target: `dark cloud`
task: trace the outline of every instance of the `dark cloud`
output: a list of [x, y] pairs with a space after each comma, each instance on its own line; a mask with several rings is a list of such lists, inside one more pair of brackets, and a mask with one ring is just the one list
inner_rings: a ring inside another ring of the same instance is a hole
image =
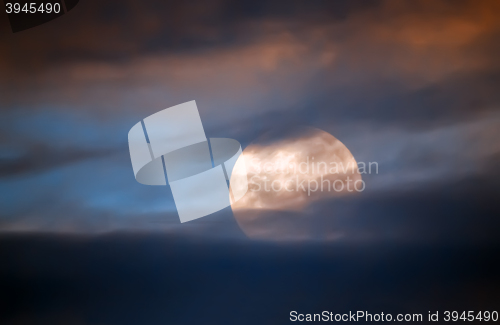
[[[2, 38], [14, 43], [20, 47], [6, 47], [4, 53], [11, 61], [16, 61], [15, 55], [29, 56], [22, 49], [38, 51], [38, 59], [33, 65], [43, 68], [48, 63], [55, 63], [59, 60], [126, 60], [145, 53], [158, 51], [181, 52], [192, 51], [210, 47], [236, 46], [261, 35], [255, 35], [255, 31], [247, 30], [247, 24], [255, 21], [278, 20], [294, 18], [297, 24], [306, 23], [317, 20], [328, 21], [345, 19], [351, 13], [376, 6], [379, 1], [366, 1], [355, 3], [348, 1], [337, 1], [333, 3], [318, 1], [312, 1], [305, 5], [302, 1], [242, 1], [236, 2], [224, 0], [207, 1], [192, 1], [188, 3], [180, 1], [129, 1], [112, 0], [105, 3], [93, 0], [87, 0], [80, 3], [76, 10], [59, 22], [55, 22], [14, 36], [5, 31]], [[33, 37], [41, 37], [35, 44], [29, 40]], [[47, 46], [45, 42], [51, 39], [51, 46]], [[116, 26], [125, 26], [125, 28], [116, 28]]]
[[258, 323], [289, 324], [289, 311], [296, 310], [303, 313], [320, 313], [324, 310], [340, 313], [362, 310], [374, 313], [423, 313], [450, 310], [495, 310], [499, 297], [497, 276], [500, 266], [494, 257], [498, 252], [498, 246], [486, 249], [397, 244], [392, 243], [368, 246], [355, 246], [312, 244], [283, 245], [258, 243], [246, 244], [229, 242], [207, 243], [174, 236], [126, 234], [115, 234], [99, 237], [5, 236], [1, 237], [0, 256], [5, 263], [0, 266], [1, 284], [0, 299], [5, 310], [0, 317], [3, 324], [39, 324], [44, 321], [51, 324], [67, 321], [73, 324], [136, 324], [144, 321], [150, 324], [178, 323], [183, 324]]
[[93, 159], [100, 158], [115, 154], [118, 152], [115, 148], [110, 149], [92, 150], [88, 150], [88, 151], [70, 148], [63, 150], [55, 150], [45, 144], [39, 143], [23, 149], [26, 150], [26, 154], [19, 157], [5, 157], [0, 160], [0, 177], [5, 177], [10, 176], [14, 177], [20, 174], [42, 172], [54, 168], [58, 168], [88, 159]]

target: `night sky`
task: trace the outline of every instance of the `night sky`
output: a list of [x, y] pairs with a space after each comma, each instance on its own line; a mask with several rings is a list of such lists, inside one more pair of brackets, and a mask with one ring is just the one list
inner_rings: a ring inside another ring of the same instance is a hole
[[[13, 34], [6, 14], [0, 13], [0, 324], [102, 325], [205, 324], [288, 324], [291, 310], [306, 313], [365, 311], [376, 313], [418, 313], [500, 309], [500, 200], [500, 12], [500, 0], [462, 1], [242, 1], [82, 0], [74, 9], [51, 22]], [[303, 236], [278, 236], [264, 239], [249, 238], [229, 208], [181, 225], [169, 187], [140, 185], [134, 178], [127, 143], [128, 130], [138, 121], [162, 109], [196, 99], [207, 137], [236, 138], [244, 149], [268, 133], [267, 143], [285, 141], [290, 133], [306, 125], [331, 133], [347, 147], [358, 162], [378, 162], [379, 174], [363, 175], [367, 189], [357, 195], [325, 198], [290, 211], [267, 211], [263, 229], [282, 219], [332, 231], [331, 236], [309, 232]]]

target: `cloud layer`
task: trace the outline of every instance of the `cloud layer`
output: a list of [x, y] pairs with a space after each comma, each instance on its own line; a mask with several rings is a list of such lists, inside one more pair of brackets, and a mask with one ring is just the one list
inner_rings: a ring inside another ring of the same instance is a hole
[[[196, 99], [207, 136], [235, 138], [246, 146], [267, 131], [273, 131], [268, 143], [280, 143], [301, 125], [311, 125], [334, 135], [348, 148], [357, 161], [377, 161], [380, 169], [379, 175], [367, 175], [363, 201], [379, 196], [390, 201], [393, 193], [436, 195], [432, 189], [458, 186], [474, 200], [496, 191], [499, 129], [500, 33], [500, 7], [497, 1], [418, 1], [410, 3], [392, 1], [336, 2], [266, 1], [176, 3], [124, 1], [82, 1], [79, 6], [56, 21], [20, 33], [10, 34], [6, 20], [0, 21], [0, 173], [1, 208], [0, 231], [106, 232], [123, 229], [176, 229], [175, 208], [168, 189], [148, 188], [135, 183], [127, 153], [126, 135], [129, 128], [141, 119], [164, 108]], [[213, 219], [229, 225], [216, 236], [240, 237], [241, 233], [228, 211]], [[329, 215], [328, 200], [320, 200], [311, 208], [316, 216]], [[208, 222], [193, 227], [201, 234], [212, 234], [213, 225]], [[328, 218], [317, 222], [317, 227], [336, 229]], [[362, 220], [365, 212], [356, 211], [353, 219]], [[163, 220], [163, 227], [152, 220]], [[473, 222], [463, 215], [463, 222]], [[377, 210], [386, 211], [382, 203]]]

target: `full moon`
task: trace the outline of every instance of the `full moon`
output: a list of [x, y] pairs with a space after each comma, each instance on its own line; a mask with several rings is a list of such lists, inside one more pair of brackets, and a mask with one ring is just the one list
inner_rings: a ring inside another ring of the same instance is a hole
[[[233, 175], [247, 174], [248, 190], [244, 197], [232, 204], [233, 213], [240, 227], [249, 238], [268, 240], [285, 240], [334, 239], [340, 236], [331, 226], [323, 227], [320, 219], [334, 216], [317, 215], [311, 211], [315, 204], [325, 200], [356, 194], [364, 190], [365, 185], [358, 170], [358, 164], [351, 153], [344, 144], [327, 132], [309, 127], [302, 127], [284, 139], [270, 140], [266, 135], [254, 141], [243, 151], [234, 168]], [[231, 186], [240, 186], [237, 182], [231, 182]]]

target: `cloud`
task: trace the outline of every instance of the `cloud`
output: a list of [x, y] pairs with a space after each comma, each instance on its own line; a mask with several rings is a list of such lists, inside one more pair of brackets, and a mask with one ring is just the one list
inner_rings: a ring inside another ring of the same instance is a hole
[[[14, 218], [62, 218], [74, 209], [77, 216], [112, 213], [119, 215], [155, 214], [173, 208], [154, 189], [145, 189], [134, 184], [126, 148], [126, 133], [137, 121], [164, 108], [193, 99], [197, 101], [207, 135], [236, 138], [245, 146], [269, 129], [286, 139], [287, 132], [305, 124], [321, 128], [341, 140], [358, 161], [377, 161], [381, 174], [364, 176], [369, 194], [428, 190], [433, 186], [474, 177], [493, 177], [499, 149], [493, 139], [497, 138], [499, 97], [497, 87], [500, 74], [498, 38], [500, 28], [498, 5], [495, 1], [450, 3], [446, 1], [399, 3], [388, 1], [357, 3], [339, 1], [328, 3], [249, 1], [240, 2], [216, 1], [209, 6], [202, 1], [193, 4], [125, 1], [104, 3], [87, 1], [56, 21], [22, 33], [1, 35], [0, 68], [0, 165], [5, 180], [4, 215]], [[99, 177], [89, 177], [91, 170], [100, 170]], [[26, 200], [21, 193], [26, 188], [30, 189]], [[75, 175], [79, 182], [69, 182]]]
[[358, 170], [358, 164], [348, 149], [338, 139], [327, 133], [318, 129], [310, 128], [301, 128], [296, 130], [294, 136], [270, 143], [262, 143], [258, 140], [245, 148], [234, 169], [232, 174], [247, 174], [249, 185], [247, 194], [232, 206], [233, 211], [259, 209], [268, 210], [281, 210], [288, 211], [303, 210], [314, 201], [331, 197], [353, 194], [358, 192], [355, 188], [362, 190], [363, 186], [361, 174]]
[[19, 174], [37, 172], [59, 167], [81, 161], [87, 159], [93, 159], [114, 154], [117, 153], [109, 150], [104, 150], [86, 151], [70, 148], [66, 150], [56, 151], [46, 145], [40, 144], [41, 145], [25, 148], [28, 153], [19, 157], [7, 157], [1, 160], [0, 161], [0, 177], [11, 177]]
[[[304, 105], [307, 99], [319, 89], [327, 94], [336, 89], [351, 88], [357, 93], [370, 93], [376, 83], [397, 81], [406, 91], [414, 91], [447, 79], [457, 74], [482, 72], [486, 69], [498, 71], [498, 49], [492, 49], [491, 44], [500, 30], [495, 14], [499, 8], [492, 2], [466, 2], [452, 5], [442, 1], [434, 3], [396, 4], [388, 1], [367, 10], [362, 6], [350, 8], [345, 19], [328, 19], [318, 7], [307, 9], [315, 19], [303, 17], [297, 9], [291, 9], [294, 16], [275, 14], [255, 16], [236, 13], [236, 17], [225, 17], [219, 22], [206, 23], [207, 8], [201, 3], [189, 8], [175, 3], [168, 13], [188, 13], [186, 21], [178, 21], [175, 30], [181, 32], [174, 37], [197, 45], [184, 50], [169, 38], [173, 33], [171, 20], [157, 16], [158, 7], [121, 3], [123, 11], [108, 21], [98, 15], [89, 29], [81, 27], [91, 8], [82, 8], [73, 29], [82, 35], [75, 38], [55, 29], [50, 35], [54, 48], [46, 47], [42, 38], [49, 37], [40, 31], [36, 32], [42, 39], [38, 44], [21, 35], [17, 42], [36, 48], [25, 50], [40, 52], [39, 69], [30, 69], [29, 74], [11, 64], [7, 64], [2, 86], [6, 103], [31, 106], [46, 103], [59, 107], [72, 106], [79, 109], [116, 112], [140, 107], [147, 112], [195, 98], [205, 104], [207, 110], [231, 117]], [[126, 23], [134, 27], [129, 35], [116, 27], [125, 17], [125, 13], [133, 10], [143, 13]], [[217, 2], [208, 12], [223, 12], [235, 9], [228, 2]], [[20, 47], [7, 49], [5, 62], [15, 62]], [[153, 51], [146, 41], [156, 34], [169, 35], [152, 43], [159, 44]], [[67, 51], [60, 60], [51, 60], [51, 54], [56, 49]], [[109, 52], [124, 54], [127, 58], [122, 60], [104, 55]], [[232, 36], [227, 41], [221, 40], [227, 28]], [[206, 43], [207, 34], [215, 34], [216, 40]], [[106, 8], [95, 7], [94, 13]], [[237, 20], [238, 15], [243, 15], [244, 19]], [[31, 95], [20, 97], [28, 91]], [[132, 46], [131, 39], [138, 40]]]

